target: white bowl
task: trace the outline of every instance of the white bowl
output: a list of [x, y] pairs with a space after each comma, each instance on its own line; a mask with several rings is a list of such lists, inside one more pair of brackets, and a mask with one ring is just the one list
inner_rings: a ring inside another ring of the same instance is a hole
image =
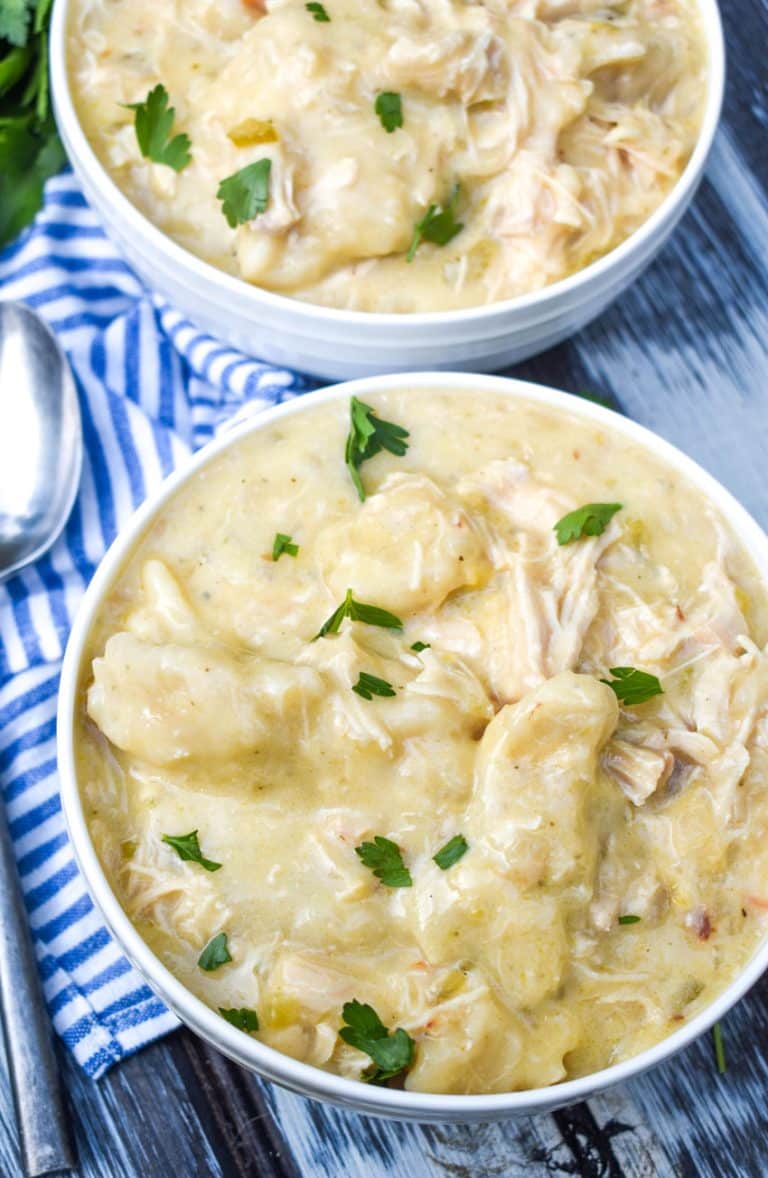
[[436, 368], [491, 371], [516, 363], [559, 342], [595, 317], [632, 282], [658, 252], [688, 206], [699, 184], [718, 124], [723, 96], [725, 67], [723, 33], [716, 0], [699, 0], [708, 53], [708, 89], [700, 135], [694, 151], [678, 183], [650, 218], [620, 246], [581, 271], [538, 292], [486, 306], [455, 311], [407, 314], [387, 314], [329, 309], [265, 291], [215, 268], [185, 250], [147, 220], [120, 191], [94, 154], [79, 123], [70, 92], [66, 66], [66, 32], [70, 0], [55, 0], [50, 37], [51, 88], [60, 135], [85, 193], [112, 238], [148, 285], [161, 293], [204, 330], [253, 356], [332, 379], [370, 375], [380, 371], [407, 371]]
[[180, 983], [157, 958], [130, 922], [104, 875], [88, 831], [77, 782], [74, 753], [74, 734], [79, 681], [88, 670], [81, 665], [89, 630], [123, 564], [142, 535], [177, 490], [224, 450], [236, 445], [240, 439], [320, 403], [348, 399], [352, 394], [365, 398], [379, 390], [406, 387], [417, 397], [422, 388], [466, 389], [480, 398], [485, 392], [534, 401], [617, 432], [639, 444], [677, 470], [719, 509], [752, 557], [759, 572], [768, 585], [768, 537], [724, 488], [680, 451], [642, 427], [605, 408], [564, 393], [525, 382], [498, 377], [434, 372], [402, 376], [379, 376], [330, 387], [259, 414], [210, 443], [147, 500], [111, 546], [88, 589], [69, 640], [62, 671], [58, 713], [58, 754], [62, 803], [76, 857], [95, 902], [117, 942], [159, 996], [195, 1032], [243, 1066], [300, 1093], [373, 1114], [422, 1121], [478, 1122], [520, 1116], [564, 1106], [633, 1076], [673, 1055], [718, 1020], [756, 981], [768, 965], [768, 936], [736, 978], [706, 1009], [661, 1042], [633, 1058], [590, 1075], [546, 1088], [496, 1095], [439, 1095], [378, 1088], [335, 1075], [292, 1059], [233, 1028]]

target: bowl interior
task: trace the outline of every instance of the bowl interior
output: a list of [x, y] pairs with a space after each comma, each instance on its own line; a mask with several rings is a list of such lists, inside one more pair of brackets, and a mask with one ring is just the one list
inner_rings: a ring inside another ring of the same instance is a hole
[[414, 337], [429, 327], [458, 328], [460, 324], [486, 324], [489, 330], [495, 322], [520, 316], [578, 296], [584, 285], [598, 283], [616, 272], [630, 271], [636, 257], [647, 259], [651, 244], [666, 224], [674, 224], [698, 184], [716, 132], [722, 106], [725, 76], [725, 47], [717, 0], [698, 0], [708, 51], [708, 86], [699, 137], [691, 157], [677, 183], [647, 221], [617, 247], [578, 272], [535, 292], [477, 307], [449, 311], [400, 314], [336, 309], [306, 302], [258, 288], [199, 259], [165, 235], [128, 200], [98, 160], [79, 123], [69, 85], [67, 65], [67, 34], [70, 17], [70, 0], [55, 0], [50, 33], [51, 88], [57, 120], [75, 170], [88, 182], [99, 202], [112, 209], [127, 234], [144, 241], [157, 255], [188, 276], [189, 280], [257, 320], [267, 309], [298, 325], [321, 324], [383, 330], [395, 328]]
[[768, 538], [735, 499], [692, 460], [644, 428], [603, 407], [561, 392], [516, 380], [466, 374], [422, 373], [402, 377], [379, 376], [337, 385], [275, 407], [224, 433], [200, 452], [148, 499], [118, 536], [102, 562], [86, 594], [69, 641], [62, 670], [58, 717], [59, 764], [62, 802], [75, 855], [95, 901], [114, 937], [160, 997], [195, 1031], [237, 1062], [297, 1091], [375, 1114], [424, 1120], [488, 1120], [534, 1112], [579, 1100], [592, 1092], [629, 1077], [665, 1059], [713, 1024], [759, 977], [768, 964], [768, 936], [746, 966], [710, 1005], [670, 1036], [635, 1057], [601, 1071], [548, 1088], [494, 1095], [447, 1096], [376, 1088], [328, 1073], [290, 1058], [231, 1027], [183, 986], [162, 964], [145, 943], [121, 907], [102, 870], [89, 834], [78, 787], [74, 755], [76, 710], [81, 680], [87, 672], [82, 660], [91, 625], [115, 579], [138, 540], [176, 491], [203, 467], [243, 437], [322, 402], [344, 401], [352, 395], [363, 397], [391, 388], [409, 389], [414, 397], [429, 389], [466, 390], [480, 400], [486, 392], [545, 405], [572, 418], [588, 420], [627, 437], [676, 469], [717, 507], [751, 555], [757, 571], [768, 585]]

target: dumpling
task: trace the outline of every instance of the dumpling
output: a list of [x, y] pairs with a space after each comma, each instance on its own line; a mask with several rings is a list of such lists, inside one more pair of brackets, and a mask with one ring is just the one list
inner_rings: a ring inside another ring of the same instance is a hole
[[317, 539], [317, 554], [320, 568], [334, 599], [341, 600], [350, 586], [357, 599], [387, 608], [400, 616], [425, 609], [436, 609], [452, 591], [482, 583], [491, 571], [483, 540], [462, 508], [452, 501], [432, 480], [420, 474], [391, 474], [378, 492], [370, 496], [351, 518], [329, 526]]
[[171, 643], [157, 645], [145, 642], [124, 631], [110, 637], [102, 657], [93, 660], [94, 681], [87, 694], [87, 713], [115, 746], [153, 764], [166, 764], [188, 757], [207, 759], [234, 757], [255, 749], [261, 741], [285, 734], [291, 720], [301, 720], [309, 700], [321, 690], [321, 679], [313, 670], [250, 656], [239, 657], [223, 648], [215, 649]]

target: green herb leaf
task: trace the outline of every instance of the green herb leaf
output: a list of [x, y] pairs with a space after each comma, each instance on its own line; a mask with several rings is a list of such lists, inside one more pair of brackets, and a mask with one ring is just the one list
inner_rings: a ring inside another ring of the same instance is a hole
[[372, 1007], [355, 999], [345, 1004], [342, 1012], [345, 1025], [339, 1030], [339, 1035], [345, 1042], [370, 1056], [376, 1067], [362, 1077], [367, 1082], [376, 1084], [383, 1083], [412, 1066], [416, 1044], [404, 1029], [398, 1027], [391, 1035]]
[[228, 962], [233, 961], [228, 949], [228, 942], [227, 933], [222, 931], [214, 936], [203, 950], [198, 959], [198, 967], [207, 972], [213, 972]]
[[0, 39], [6, 40], [15, 46], [22, 47], [27, 43], [27, 39], [31, 14], [36, 7], [35, 0], [0, 0]]
[[441, 870], [445, 871], [451, 867], [462, 858], [469, 848], [469, 844], [463, 835], [459, 834], [450, 839], [433, 857], [433, 860]]
[[390, 133], [403, 126], [402, 104], [400, 93], [384, 91], [377, 95], [374, 108], [384, 129]]
[[392, 686], [387, 681], [365, 672], [360, 672], [358, 681], [351, 689], [366, 700], [371, 700], [374, 695], [384, 697], [394, 697], [396, 693]]
[[312, 0], [312, 2], [306, 3], [305, 7], [308, 12], [312, 14], [314, 20], [323, 23], [330, 23], [331, 19], [322, 3], [316, 2]]
[[718, 1022], [712, 1026], [712, 1034], [715, 1057], [718, 1072], [721, 1076], [727, 1072], [727, 1065], [721, 1024]]
[[611, 687], [620, 701], [628, 706], [632, 706], [646, 702], [655, 696], [663, 693], [663, 689], [659, 680], [656, 676], [632, 667], [617, 667], [609, 669], [609, 673], [613, 676], [612, 680], [603, 679], [600, 681]]
[[372, 605], [355, 601], [352, 589], [348, 589], [344, 600], [323, 624], [313, 640], [338, 632], [342, 623], [345, 618], [360, 621], [366, 624], [402, 631], [403, 623], [397, 616], [382, 608]]
[[218, 1010], [221, 1016], [232, 1025], [245, 1032], [253, 1032], [259, 1030], [259, 1020], [256, 1012], [247, 1008], [220, 1008], [219, 1006]]
[[0, 248], [12, 240], [32, 219], [41, 206], [45, 181], [61, 169], [66, 159], [49, 106], [47, 28], [50, 16], [50, 0], [0, 0], [0, 167]]
[[162, 835], [162, 841], [173, 848], [177, 853], [180, 859], [197, 863], [209, 872], [214, 872], [220, 869], [222, 864], [205, 858], [202, 854], [198, 839], [198, 830], [193, 830], [188, 834], [180, 836]]
[[624, 506], [619, 503], [591, 503], [573, 511], [560, 519], [554, 526], [558, 544], [562, 546], [585, 536], [597, 536], [602, 534], [613, 516]]
[[629, 914], [618, 916], [618, 925], [631, 925], [641, 921], [641, 917], [637, 915]]
[[447, 244], [464, 228], [463, 224], [455, 219], [455, 211], [460, 189], [457, 183], [445, 207], [439, 204], [431, 204], [422, 218], [416, 223], [413, 235], [406, 257], [406, 262], [411, 263], [422, 241], [427, 241], [442, 246]]
[[294, 557], [299, 553], [299, 546], [292, 542], [292, 538], [288, 535], [280, 533], [276, 533], [273, 545], [272, 554], [272, 558], [275, 562], [279, 560], [280, 556], [284, 553]]
[[412, 887], [412, 879], [409, 871], [403, 862], [400, 849], [394, 842], [382, 836], [377, 835], [372, 842], [364, 842], [355, 850], [362, 863], [373, 871], [374, 876], [388, 887]]
[[416, 641], [411, 645], [410, 649], [417, 653], [430, 648], [431, 644], [420, 641]]
[[270, 158], [264, 158], [248, 165], [220, 182], [217, 192], [217, 198], [222, 202], [222, 210], [231, 229], [248, 222], [267, 210], [269, 198], [271, 163]]
[[345, 461], [361, 501], [366, 497], [359, 473], [359, 469], [363, 462], [372, 458], [382, 450], [386, 450], [396, 456], [403, 456], [408, 448], [409, 431], [402, 427], [377, 417], [372, 407], [352, 396], [350, 404], [350, 428], [345, 447]]
[[169, 98], [168, 92], [162, 84], [158, 83], [148, 94], [143, 102], [123, 105], [135, 112], [134, 124], [137, 140], [142, 156], [156, 163], [165, 164], [177, 172], [183, 170], [191, 160], [189, 137], [183, 133], [170, 138], [175, 116], [175, 109], [168, 106]]
[[591, 391], [582, 390], [576, 394], [581, 398], [610, 409], [616, 410], [616, 401], [610, 396], [589, 392]]

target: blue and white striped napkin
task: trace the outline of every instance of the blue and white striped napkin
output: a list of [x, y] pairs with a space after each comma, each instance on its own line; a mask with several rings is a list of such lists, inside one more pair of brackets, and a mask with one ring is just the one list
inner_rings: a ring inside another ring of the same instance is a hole
[[243, 406], [262, 408], [309, 388], [311, 383], [287, 371], [254, 361], [204, 335], [140, 283], [104, 235], [70, 173], [48, 182], [45, 205], [33, 227], [0, 256], [0, 298], [24, 301], [44, 315], [68, 354], [78, 384], [86, 452], [80, 493], [64, 534], [47, 555], [0, 587], [0, 778], [46, 995], [54, 1025], [85, 1070], [95, 1078], [114, 1063], [174, 1027], [177, 1023], [120, 953], [95, 910], [74, 861], [61, 810], [56, 776], [55, 709], [62, 656], [75, 611], [95, 568], [120, 527], [159, 482]]

